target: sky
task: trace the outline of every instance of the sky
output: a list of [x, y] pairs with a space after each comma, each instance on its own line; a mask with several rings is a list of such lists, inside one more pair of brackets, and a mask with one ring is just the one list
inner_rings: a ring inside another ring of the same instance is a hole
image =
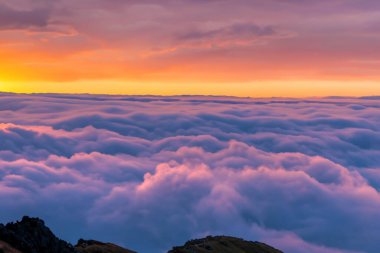
[[262, 97], [284, 96], [289, 97], [332, 96], [359, 96], [380, 94], [380, 32], [380, 2], [376, 0], [264, 0], [166, 0], [162, 1], [142, 0], [0, 0], [0, 90], [10, 92], [40, 92], [171, 95], [175, 94], [220, 95]]
[[116, 243], [142, 253], [163, 253], [176, 245], [183, 245], [187, 240], [213, 235], [228, 235], [267, 243], [287, 253], [379, 253], [380, 211], [380, 98], [298, 99], [258, 99], [193, 96], [168, 97], [69, 95], [30, 95], [0, 94], [0, 144], [0, 224], [18, 220], [24, 215], [42, 218], [56, 235], [74, 244], [80, 238]]

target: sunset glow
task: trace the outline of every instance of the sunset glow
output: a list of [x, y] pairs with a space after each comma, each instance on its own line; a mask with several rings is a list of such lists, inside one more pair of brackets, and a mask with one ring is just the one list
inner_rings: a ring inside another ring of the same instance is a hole
[[280, 82], [267, 80], [263, 81], [247, 82], [239, 84], [235, 83], [197, 83], [183, 82], [181, 86], [171, 82], [167, 82], [164, 84], [156, 82], [124, 82], [116, 80], [106, 80], [90, 81], [78, 81], [66, 83], [56, 82], [52, 83], [38, 82], [27, 82], [29, 83], [7, 81], [0, 83], [0, 88], [4, 91], [22, 93], [81, 93], [104, 94], [157, 95], [212, 95], [229, 96], [252, 97], [319, 97], [330, 96], [336, 94], [340, 96], [369, 96], [379, 94], [379, 83], [375, 81], [362, 81], [359, 86], [357, 81], [347, 81], [343, 82], [337, 81], [317, 80], [313, 81], [309, 80], [285, 81]]
[[124, 252], [131, 253], [380, 253], [380, 0], [0, 0], [0, 253], [92, 253]]
[[240, 96], [285, 96], [289, 97], [338, 95], [351, 96], [380, 94], [380, 39], [378, 31], [380, 4], [372, 0], [361, 1], [360, 5], [355, 0], [312, 1], [247, 1], [243, 0], [233, 1], [144, 1], [62, 1], [30, 0], [8, 1], [2, 0], [0, 4], [0, 13], [8, 13], [0, 19], [0, 79], [2, 91], [21, 92], [107, 93], [116, 94], [153, 94], [157, 95], [180, 94], [227, 95]]

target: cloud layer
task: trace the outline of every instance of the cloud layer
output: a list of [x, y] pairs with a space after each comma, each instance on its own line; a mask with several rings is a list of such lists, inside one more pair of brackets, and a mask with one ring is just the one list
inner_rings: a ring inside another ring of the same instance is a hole
[[242, 99], [223, 97], [140, 97], [69, 95], [23, 95], [1, 94], [0, 99], [0, 200], [1, 222], [17, 219], [24, 214], [40, 216], [64, 239], [73, 241], [81, 237], [112, 241], [143, 252], [162, 252], [191, 238], [214, 234], [226, 234], [269, 243], [290, 253], [376, 252], [380, 246], [377, 241], [380, 230], [380, 167], [380, 99], [333, 98], [300, 100], [288, 99]]

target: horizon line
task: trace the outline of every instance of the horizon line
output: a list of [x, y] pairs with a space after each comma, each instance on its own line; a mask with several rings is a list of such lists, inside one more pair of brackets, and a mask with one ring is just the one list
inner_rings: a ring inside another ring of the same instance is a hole
[[169, 95], [147, 94], [142, 94], [112, 93], [106, 94], [108, 93], [102, 93], [80, 92], [20, 92], [14, 92], [0, 91], [0, 95], [6, 94], [9, 95], [70, 95], [79, 96], [83, 95], [92, 96], [105, 96], [114, 97], [118, 96], [141, 97], [205, 97], [228, 98], [253, 99], [275, 99], [273, 98], [282, 99], [355, 99], [376, 98], [380, 98], [380, 93], [379, 95], [357, 96], [342, 96], [338, 95], [320, 96], [304, 96], [296, 97], [298, 96], [293, 97], [285, 96], [269, 96], [265, 97], [265, 96], [260, 97], [246, 96], [223, 95], [207, 94], [177, 94]]

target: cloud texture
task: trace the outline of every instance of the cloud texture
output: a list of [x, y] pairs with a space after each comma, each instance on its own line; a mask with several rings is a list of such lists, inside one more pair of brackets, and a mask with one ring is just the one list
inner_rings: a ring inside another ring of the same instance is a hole
[[368, 99], [334, 98], [300, 100], [288, 99], [247, 99], [212, 97], [145, 97], [66, 95], [23, 95], [1, 94], [0, 99], [0, 204], [1, 222], [17, 219], [24, 214], [40, 216], [64, 239], [73, 241], [81, 237], [112, 241], [142, 252], [162, 252], [191, 238], [214, 234], [230, 235], [267, 242], [289, 253], [375, 252], [379, 250], [378, 235], [380, 231], [380, 167], [380, 99]]

